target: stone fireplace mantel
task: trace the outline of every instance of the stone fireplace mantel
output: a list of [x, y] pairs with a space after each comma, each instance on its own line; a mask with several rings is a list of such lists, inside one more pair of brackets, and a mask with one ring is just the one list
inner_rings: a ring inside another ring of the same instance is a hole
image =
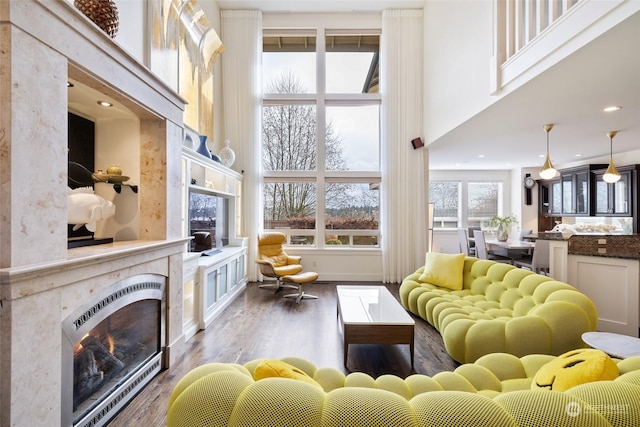
[[[153, 273], [166, 277], [163, 364], [168, 368], [184, 350], [184, 335], [182, 331], [182, 260], [186, 241], [183, 237], [181, 207], [181, 150], [184, 128], [183, 121], [184, 99], [174, 90], [73, 7], [73, 2], [66, 0], [7, 0], [0, 3], [0, 210], [0, 426], [57, 426], [61, 419], [61, 322], [83, 302], [117, 282], [135, 275]], [[138, 187], [136, 213], [140, 220], [128, 241], [116, 238], [113, 244], [67, 249], [67, 186], [69, 90], [66, 83], [71, 79], [109, 97], [133, 115], [135, 133], [126, 135], [128, 145], [119, 145], [117, 156], [137, 159], [127, 172]]]
[[[10, 402], [10, 422], [4, 423], [7, 412], [2, 414], [1, 425], [52, 425], [52, 420], [61, 420], [63, 396], [61, 376], [62, 354], [62, 322], [75, 310], [115, 283], [139, 275], [152, 273], [166, 277], [164, 335], [166, 342], [163, 366], [168, 367], [177, 356], [182, 353], [184, 345], [181, 311], [182, 301], [182, 258], [187, 239], [178, 239], [170, 241], [146, 241], [124, 242], [69, 250], [68, 260], [0, 270], [0, 294], [2, 319], [0, 334], [11, 337], [9, 341], [3, 341], [2, 354], [2, 365], [3, 379], [0, 390], [5, 405]], [[4, 372], [11, 372], [10, 378], [4, 376]]]

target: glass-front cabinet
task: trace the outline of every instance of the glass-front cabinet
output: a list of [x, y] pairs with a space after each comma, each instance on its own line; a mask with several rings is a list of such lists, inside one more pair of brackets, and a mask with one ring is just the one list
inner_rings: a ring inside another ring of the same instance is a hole
[[591, 187], [590, 182], [590, 172], [589, 168], [582, 168], [578, 170], [574, 169], [561, 172], [562, 194], [562, 204], [561, 213], [564, 215], [569, 215], [586, 216], [590, 215], [590, 205], [592, 198], [590, 192]]
[[563, 196], [562, 188], [563, 184], [559, 179], [551, 182], [549, 186], [549, 198], [550, 202], [549, 209], [549, 213], [556, 215], [562, 214]]
[[629, 165], [617, 167], [621, 177], [616, 183], [607, 183], [602, 179], [608, 165], [594, 164], [569, 169], [561, 170], [559, 176], [551, 180], [539, 180], [540, 187], [539, 196], [539, 221], [569, 216], [582, 217], [620, 217], [616, 219], [622, 226], [625, 234], [638, 233], [638, 218], [640, 214], [640, 206], [638, 194], [638, 174], [640, 170], [640, 165]]
[[603, 165], [588, 165], [580, 167], [562, 170], [557, 178], [544, 182], [544, 184], [548, 190], [546, 197], [549, 205], [541, 206], [541, 214], [545, 215], [564, 216], [592, 216], [595, 212], [595, 197], [592, 176], [592, 171], [596, 168], [601, 168]]
[[632, 191], [634, 180], [635, 166], [626, 166], [617, 168], [621, 176], [620, 180], [614, 183], [608, 183], [603, 180], [604, 170], [599, 170], [594, 173], [596, 190], [596, 214], [604, 216], [633, 216], [633, 196]]

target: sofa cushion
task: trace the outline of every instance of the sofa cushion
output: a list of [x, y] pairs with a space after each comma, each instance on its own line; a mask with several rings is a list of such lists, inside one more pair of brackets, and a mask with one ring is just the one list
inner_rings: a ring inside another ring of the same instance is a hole
[[447, 254], [432, 252], [428, 252], [426, 255], [424, 271], [419, 277], [419, 281], [433, 284], [439, 287], [455, 290], [461, 290], [463, 286], [463, 273], [465, 254]]
[[295, 364], [306, 367], [305, 371], [314, 372], [314, 378], [331, 377], [332, 390], [324, 390], [301, 381], [287, 378], [268, 378], [255, 382], [250, 374], [263, 360], [250, 361], [243, 366], [214, 364], [189, 372], [177, 385], [167, 410], [167, 427], [213, 426], [244, 427], [278, 426], [337, 427], [352, 426], [385, 427], [391, 426], [422, 427], [476, 426], [489, 427], [558, 427], [595, 426], [612, 427], [636, 426], [640, 415], [640, 356], [623, 360], [611, 359], [624, 374], [612, 381], [598, 381], [578, 385], [565, 392], [530, 389], [531, 373], [555, 357], [547, 355], [528, 355], [520, 358], [504, 353], [494, 353], [481, 357], [476, 363], [462, 365], [453, 372], [441, 372], [431, 377], [421, 374], [414, 374], [405, 379], [387, 374], [375, 379], [363, 372], [348, 373], [349, 382], [344, 373], [334, 368], [317, 368], [309, 362]]
[[472, 362], [489, 353], [504, 352], [520, 357], [529, 354], [548, 354], [556, 356], [573, 349], [586, 347], [581, 338], [582, 333], [595, 330], [597, 323], [597, 311], [593, 302], [585, 295], [569, 284], [507, 264], [467, 257], [464, 260], [462, 289], [456, 290], [435, 286], [432, 280], [424, 282], [427, 265], [423, 266], [404, 279], [399, 290], [400, 301], [407, 310], [419, 316], [435, 327], [442, 336], [447, 352], [457, 361], [463, 363]]
[[592, 349], [577, 349], [565, 353], [548, 362], [539, 369], [535, 376], [531, 384], [531, 389], [534, 390], [538, 389], [560, 391], [565, 391], [577, 385], [595, 381], [612, 380], [618, 377], [619, 373], [617, 365], [607, 354], [600, 350]]
[[276, 377], [293, 379], [305, 382], [321, 387], [320, 384], [308, 375], [302, 370], [294, 366], [280, 360], [266, 359], [257, 364], [253, 375], [255, 380], [259, 380], [263, 379]]

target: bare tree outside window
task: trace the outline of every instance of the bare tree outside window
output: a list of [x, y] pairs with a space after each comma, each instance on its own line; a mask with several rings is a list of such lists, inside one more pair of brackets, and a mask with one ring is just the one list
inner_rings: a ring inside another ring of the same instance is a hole
[[460, 183], [456, 182], [438, 181], [440, 182], [431, 182], [429, 186], [429, 201], [434, 204], [434, 227], [438, 228], [457, 227], [459, 214], [460, 190]]
[[[264, 200], [264, 230], [281, 230], [288, 237], [288, 244], [316, 244], [322, 248], [328, 245], [375, 246], [379, 244], [378, 222], [380, 199], [380, 120], [381, 96], [377, 93], [379, 35], [374, 30], [358, 36], [349, 30], [327, 32], [319, 38], [320, 31], [298, 29], [294, 31], [267, 29], [263, 35], [263, 130], [262, 153]], [[321, 49], [316, 45], [318, 40], [325, 48]]]
[[[314, 105], [287, 104], [263, 107], [263, 165], [266, 171], [312, 171], [317, 169], [317, 145], [316, 130], [317, 126], [316, 109]], [[305, 224], [309, 226], [291, 228], [315, 228], [316, 194], [316, 183], [296, 182], [284, 182], [265, 185], [265, 227], [268, 221], [276, 221], [281, 223], [294, 220], [298, 224]], [[345, 161], [342, 154], [340, 137], [335, 132], [331, 123], [326, 125], [326, 163], [332, 166], [332, 170], [346, 170]], [[292, 72], [281, 75], [268, 86], [270, 93], [304, 93], [304, 87]], [[337, 200], [346, 198], [343, 187], [331, 187], [329, 196]], [[305, 221], [311, 214], [313, 220]]]
[[453, 228], [484, 225], [490, 217], [501, 214], [500, 208], [502, 197], [502, 183], [497, 181], [432, 181], [429, 185], [429, 201], [434, 204], [434, 228]]

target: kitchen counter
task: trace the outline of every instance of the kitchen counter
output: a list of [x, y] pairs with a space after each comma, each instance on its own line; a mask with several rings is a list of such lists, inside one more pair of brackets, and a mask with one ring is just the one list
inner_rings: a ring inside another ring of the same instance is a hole
[[594, 256], [635, 260], [640, 260], [640, 235], [572, 235], [568, 241], [568, 255], [575, 255]]
[[594, 256], [625, 259], [640, 260], [640, 235], [592, 234], [576, 234], [572, 235], [557, 233], [546, 232], [544, 233], [537, 233], [526, 237], [533, 239], [541, 239], [555, 241], [564, 241], [568, 242], [568, 255], [573, 255]]

